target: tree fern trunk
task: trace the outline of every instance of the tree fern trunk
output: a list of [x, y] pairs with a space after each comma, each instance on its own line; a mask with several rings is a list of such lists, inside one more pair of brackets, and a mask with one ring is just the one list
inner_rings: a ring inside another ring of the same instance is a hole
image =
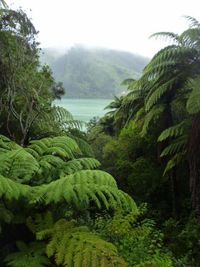
[[[169, 173], [169, 184], [171, 195], [171, 200], [172, 216], [175, 218], [177, 218], [180, 212], [179, 207], [179, 183], [176, 168]], [[172, 126], [173, 124], [173, 119], [171, 107], [171, 99], [169, 99], [165, 111], [163, 119], [163, 130], [168, 128]], [[170, 144], [170, 140], [169, 139], [158, 143], [157, 150], [159, 154], [158, 161], [159, 162], [165, 166], [167, 165], [168, 159], [161, 157], [160, 156], [161, 152]]]
[[188, 157], [190, 172], [190, 185], [192, 204], [193, 208], [196, 216], [200, 223], [200, 113], [196, 115], [195, 115], [192, 122], [191, 134], [190, 135], [188, 149]]

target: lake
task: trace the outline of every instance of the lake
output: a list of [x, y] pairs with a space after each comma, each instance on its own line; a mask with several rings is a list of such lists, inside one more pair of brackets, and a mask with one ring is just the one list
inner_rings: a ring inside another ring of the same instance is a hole
[[56, 100], [55, 103], [56, 106], [60, 106], [65, 108], [73, 115], [74, 119], [79, 120], [86, 122], [88, 122], [94, 117], [102, 117], [105, 113], [109, 111], [110, 110], [104, 110], [104, 108], [113, 100], [111, 99], [68, 99], [64, 98], [66, 99]]

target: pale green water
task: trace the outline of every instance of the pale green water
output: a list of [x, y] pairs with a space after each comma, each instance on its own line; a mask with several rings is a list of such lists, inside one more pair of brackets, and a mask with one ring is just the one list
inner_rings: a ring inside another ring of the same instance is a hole
[[104, 110], [104, 108], [113, 100], [109, 99], [61, 99], [63, 100], [59, 100], [55, 101], [55, 105], [63, 107], [70, 111], [74, 118], [75, 119], [87, 122], [94, 117], [100, 117], [104, 115], [105, 113], [109, 111], [110, 110]]

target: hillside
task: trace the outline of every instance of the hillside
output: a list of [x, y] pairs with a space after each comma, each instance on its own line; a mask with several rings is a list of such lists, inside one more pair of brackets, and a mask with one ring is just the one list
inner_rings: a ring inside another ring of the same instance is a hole
[[45, 63], [49, 64], [57, 81], [63, 82], [66, 92], [66, 96], [70, 98], [110, 98], [114, 95], [120, 95], [125, 89], [120, 85], [123, 80], [127, 78], [135, 78], [139, 77], [142, 70], [149, 60], [143, 57], [126, 52], [102, 49], [87, 49], [80, 46], [75, 46], [62, 54], [58, 51], [53, 49], [44, 49], [41, 58], [42, 63]]

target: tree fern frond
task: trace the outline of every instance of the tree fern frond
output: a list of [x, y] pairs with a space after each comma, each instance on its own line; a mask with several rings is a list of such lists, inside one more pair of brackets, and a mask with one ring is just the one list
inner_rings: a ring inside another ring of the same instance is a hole
[[185, 147], [187, 142], [187, 135], [185, 136], [181, 136], [181, 137], [177, 139], [165, 148], [162, 152], [160, 156], [162, 157], [166, 156], [170, 156], [183, 151], [184, 149], [185, 151]]
[[183, 16], [189, 23], [190, 27], [200, 27], [200, 24], [198, 20], [193, 17], [189, 16]]
[[66, 158], [70, 159], [74, 157], [74, 154], [78, 153], [82, 153], [81, 152], [76, 142], [72, 138], [65, 136], [58, 136], [60, 137], [48, 138], [44, 138], [40, 140], [35, 140], [30, 142], [32, 143], [27, 148], [30, 153], [33, 149], [36, 153], [36, 156], [38, 153], [38, 157], [40, 157], [44, 155], [55, 155]]
[[98, 168], [100, 166], [100, 162], [98, 160], [91, 158], [79, 158], [81, 159], [76, 159], [66, 162], [62, 167], [62, 171], [65, 175], [68, 174], [73, 174], [75, 172], [83, 170], [90, 170]]
[[[97, 235], [91, 233], [87, 227], [76, 227], [74, 222], [62, 219], [57, 221], [53, 227], [49, 229], [41, 231], [37, 233], [37, 240], [49, 239], [46, 252], [47, 252], [48, 257], [54, 257], [55, 261], [57, 265], [62, 265], [68, 267], [73, 267], [104, 266], [123, 267], [127, 266], [123, 259], [117, 255], [117, 248], [112, 244], [103, 240]], [[103, 261], [106, 265], [102, 265]]]
[[166, 166], [164, 171], [163, 176], [165, 175], [175, 167], [181, 163], [181, 162], [185, 160], [185, 157], [186, 151], [182, 151], [184, 152], [178, 153], [171, 158], [168, 162]]
[[53, 115], [56, 121], [60, 123], [61, 124], [66, 123], [64, 122], [70, 121], [74, 119], [72, 114], [66, 109], [62, 107], [58, 106], [54, 106], [53, 109]]
[[177, 43], [179, 43], [179, 35], [172, 32], [158, 32], [156, 33], [151, 35], [150, 38], [154, 38], [158, 39], [156, 38], [161, 38], [167, 41], [171, 41]]
[[20, 149], [13, 150], [5, 153], [0, 154], [0, 163], [1, 161], [0, 168], [0, 174], [11, 179], [18, 181], [21, 183], [24, 183], [30, 181], [32, 177], [39, 169], [39, 165], [35, 158], [24, 149], [22, 148]]
[[174, 85], [177, 81], [177, 77], [176, 77], [164, 83], [160, 86], [154, 91], [153, 91], [149, 97], [146, 102], [145, 109], [146, 107], [146, 111], [149, 111], [158, 101], [165, 93], [172, 89]]
[[7, 264], [7, 266], [16, 267], [28, 267], [26, 266], [34, 267], [38, 267], [51, 266], [51, 263], [45, 254], [45, 244], [40, 242], [34, 242], [27, 245], [25, 243], [21, 242], [17, 242], [17, 246], [19, 250], [18, 252], [12, 253], [8, 255], [5, 259], [5, 261]]
[[157, 105], [159, 106], [154, 106], [146, 115], [144, 119], [144, 122], [141, 134], [143, 137], [146, 134], [149, 128], [150, 123], [154, 122], [159, 119], [160, 115], [164, 112], [165, 106], [163, 105]]
[[[199, 50], [200, 38], [200, 28], [189, 28], [180, 35], [180, 38], [183, 44], [188, 47]], [[197, 51], [196, 52], [197, 54]]]
[[30, 231], [34, 234], [35, 234], [40, 231], [47, 229], [53, 226], [55, 222], [53, 217], [53, 213], [49, 211], [41, 213], [39, 213], [35, 214], [30, 217], [29, 216], [26, 220], [26, 225]]
[[184, 132], [185, 128], [186, 124], [185, 126], [186, 121], [184, 121], [180, 123], [169, 128], [168, 128], [162, 132], [158, 138], [158, 142], [161, 142], [169, 138], [181, 136]]
[[[197, 54], [197, 53], [196, 49], [192, 49], [191, 47], [180, 46], [176, 45], [170, 45], [172, 46], [168, 46], [162, 49], [157, 53], [146, 67], [145, 66], [144, 73], [145, 73], [150, 73], [151, 69], [159, 65], [166, 64], [166, 62], [172, 62], [172, 60], [175, 62], [183, 62], [183, 59], [187, 57], [188, 55]], [[147, 74], [149, 75], [151, 74]]]
[[195, 79], [191, 80], [188, 82], [188, 86], [192, 91], [189, 96], [188, 100], [187, 101], [186, 107], [189, 114], [195, 114], [199, 112], [200, 112], [200, 80], [200, 76], [199, 76]]
[[133, 200], [126, 194], [118, 189], [115, 181], [113, 177], [107, 173], [102, 171], [92, 170], [82, 170], [73, 174], [39, 187], [35, 187], [35, 198], [34, 202], [40, 201], [46, 204], [52, 203], [56, 203], [65, 201], [78, 207], [86, 207], [93, 203], [100, 208], [104, 206], [108, 209], [109, 208], [115, 208], [118, 206], [128, 209], [137, 210], [137, 208]]
[[69, 137], [73, 139], [77, 144], [80, 150], [82, 155], [88, 157], [93, 157], [94, 155], [94, 153], [91, 147], [84, 139], [77, 136], [73, 136], [70, 134], [69, 133]]
[[0, 153], [3, 152], [8, 152], [8, 151], [21, 148], [19, 145], [12, 141], [8, 138], [2, 135], [0, 135]]
[[17, 200], [21, 198], [26, 198], [30, 195], [31, 191], [29, 186], [21, 184], [11, 180], [11, 179], [4, 177], [1, 174], [0, 176], [0, 198], [4, 197], [4, 199], [9, 200]]

